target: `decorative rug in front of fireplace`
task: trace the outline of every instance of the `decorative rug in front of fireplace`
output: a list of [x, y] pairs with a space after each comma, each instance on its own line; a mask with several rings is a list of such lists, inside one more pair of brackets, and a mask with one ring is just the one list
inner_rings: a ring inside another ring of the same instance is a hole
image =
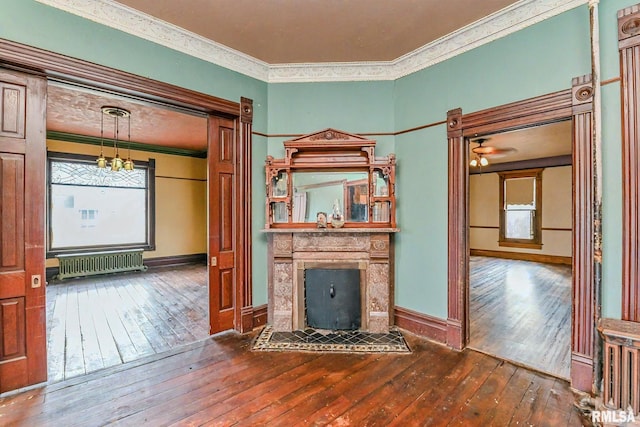
[[401, 333], [397, 329], [392, 329], [387, 333], [374, 333], [358, 331], [332, 331], [318, 330], [309, 328], [290, 332], [275, 332], [268, 324], [261, 332], [253, 343], [252, 350], [257, 351], [299, 351], [322, 352], [363, 353], [410, 353], [411, 351]]

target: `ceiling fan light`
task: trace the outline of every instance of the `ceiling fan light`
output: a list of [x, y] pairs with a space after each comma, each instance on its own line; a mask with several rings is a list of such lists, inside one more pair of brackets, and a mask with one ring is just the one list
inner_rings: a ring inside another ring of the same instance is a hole
[[483, 166], [487, 166], [489, 163], [486, 157], [481, 157], [480, 160], [480, 165]]
[[475, 158], [471, 160], [470, 165], [472, 167], [477, 167], [478, 163], [477, 159]]

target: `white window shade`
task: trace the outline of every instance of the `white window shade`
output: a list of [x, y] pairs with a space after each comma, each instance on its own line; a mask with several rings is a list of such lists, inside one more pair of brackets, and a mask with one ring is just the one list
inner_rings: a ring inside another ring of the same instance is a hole
[[505, 190], [505, 206], [511, 206], [515, 205], [526, 206], [535, 206], [535, 184], [536, 180], [535, 177], [526, 177], [522, 178], [512, 178], [504, 180]]

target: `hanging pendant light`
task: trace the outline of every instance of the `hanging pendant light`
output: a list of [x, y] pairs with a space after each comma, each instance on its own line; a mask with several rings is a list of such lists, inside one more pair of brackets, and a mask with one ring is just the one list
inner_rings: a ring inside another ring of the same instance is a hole
[[[118, 171], [124, 168], [126, 170], [133, 170], [134, 167], [133, 162], [130, 157], [130, 147], [129, 150], [129, 154], [127, 161], [123, 161], [119, 154], [119, 148], [118, 144], [119, 140], [119, 120], [122, 118], [128, 118], [128, 144], [130, 144], [130, 111], [118, 107], [104, 106], [101, 109], [104, 117], [105, 115], [113, 118], [114, 124], [113, 136], [115, 156], [112, 158], [110, 167], [112, 171]], [[106, 165], [106, 160], [103, 155], [102, 152], [103, 143], [101, 138], [101, 156], [97, 159], [98, 167], [105, 167]], [[103, 135], [104, 122], [102, 119], [101, 124], [101, 135]]]
[[107, 164], [107, 161], [103, 154], [104, 142], [104, 115], [105, 114], [101, 115], [101, 125], [100, 146], [100, 154], [98, 158], [96, 159], [97, 165], [98, 168], [102, 169], [106, 168]]
[[130, 139], [130, 118], [129, 116], [128, 127], [128, 136], [127, 141], [128, 141], [127, 145], [128, 153], [127, 158], [124, 163], [123, 166], [124, 170], [129, 171], [133, 170], [134, 168], [134, 163], [132, 159], [131, 160]]

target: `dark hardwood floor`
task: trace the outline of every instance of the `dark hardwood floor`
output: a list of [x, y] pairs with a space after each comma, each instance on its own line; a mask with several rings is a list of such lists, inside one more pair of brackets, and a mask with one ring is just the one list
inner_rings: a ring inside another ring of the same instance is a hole
[[98, 276], [53, 282], [47, 286], [48, 382], [54, 382], [124, 363], [149, 355], [160, 353], [209, 336], [207, 274], [206, 266], [192, 265], [170, 268], [155, 268], [143, 273], [135, 273]]
[[282, 426], [323, 425], [379, 426], [448, 425], [479, 426], [581, 426], [580, 414], [573, 406], [573, 395], [565, 381], [528, 370], [472, 350], [458, 352], [406, 333], [407, 340], [413, 350], [412, 354], [356, 354], [281, 352], [254, 352], [250, 350], [256, 332], [245, 335], [228, 332], [157, 355], [0, 399], [0, 424], [20, 426], [95, 426], [109, 424], [133, 426], [199, 425]]
[[562, 378], [570, 378], [571, 291], [571, 266], [547, 264], [524, 261], [472, 256], [470, 264], [470, 346], [484, 352], [534, 368]]

